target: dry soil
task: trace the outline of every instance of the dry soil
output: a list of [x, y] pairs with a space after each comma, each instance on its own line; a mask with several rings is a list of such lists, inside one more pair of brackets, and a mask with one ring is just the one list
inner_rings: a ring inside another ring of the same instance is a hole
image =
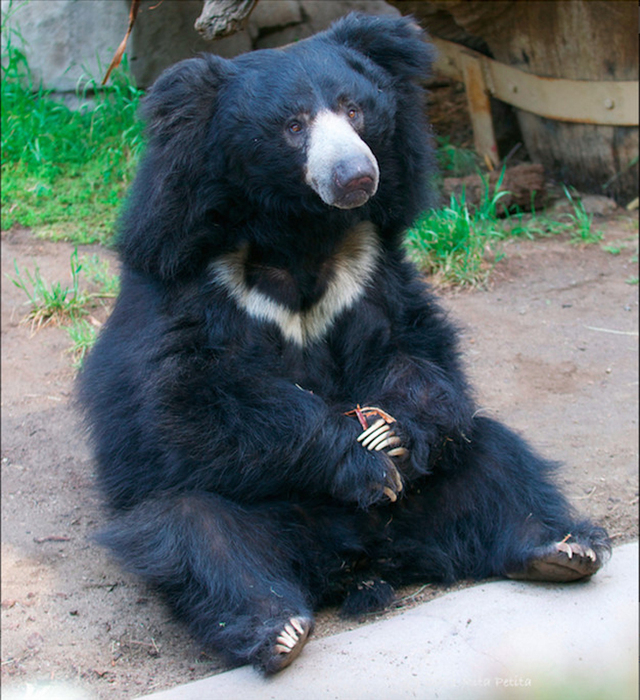
[[[2, 233], [2, 681], [5, 688], [41, 680], [73, 681], [96, 699], [130, 698], [215, 673], [224, 668], [218, 659], [199, 648], [181, 626], [172, 621], [152, 591], [119, 569], [90, 538], [101, 521], [99, 500], [93, 488], [93, 465], [72, 402], [74, 373], [68, 352], [69, 342], [65, 329], [49, 325], [35, 333], [21, 320], [26, 312], [24, 295], [7, 280], [15, 259], [22, 270], [38, 265], [45, 279], [69, 284], [70, 245], [37, 240], [25, 229]], [[605, 229], [605, 243], [622, 248], [617, 256], [602, 249], [602, 245], [576, 246], [561, 238], [510, 243], [488, 290], [443, 293], [444, 303], [461, 325], [463, 347], [483, 410], [526, 434], [542, 452], [566, 463], [558, 478], [577, 507], [607, 527], [615, 544], [638, 537], [638, 494], [637, 449], [638, 349], [637, 218], [624, 215], [598, 224]], [[425, 585], [400, 591], [396, 609], [426, 601], [444, 589]], [[320, 614], [317, 634], [324, 635], [366, 623], [340, 621], [331, 610]], [[78, 252], [115, 260], [112, 252], [87, 246]], [[97, 318], [104, 318], [107, 309], [94, 311]]]

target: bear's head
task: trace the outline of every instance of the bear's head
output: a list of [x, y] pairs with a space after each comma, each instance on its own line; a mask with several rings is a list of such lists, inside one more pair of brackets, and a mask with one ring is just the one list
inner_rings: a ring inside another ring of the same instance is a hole
[[297, 218], [318, 222], [311, 236], [328, 229], [338, 231], [366, 219], [391, 236], [401, 232], [425, 206], [430, 156], [421, 85], [429, 70], [433, 51], [410, 18], [375, 17], [352, 14], [335, 23], [329, 30], [281, 49], [256, 51], [228, 60], [210, 54], [178, 63], [160, 76], [145, 100], [144, 113], [148, 129], [148, 146], [122, 221], [121, 252], [128, 265], [166, 279], [193, 269], [213, 256], [264, 233], [263, 221], [273, 236], [273, 222]]

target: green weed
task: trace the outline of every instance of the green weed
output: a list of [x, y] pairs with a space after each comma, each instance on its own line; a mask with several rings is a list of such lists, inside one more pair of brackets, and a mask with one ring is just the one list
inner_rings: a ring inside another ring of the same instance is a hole
[[448, 138], [436, 137], [436, 158], [440, 172], [449, 177], [463, 177], [467, 175], [475, 174], [481, 166], [482, 160], [474, 150], [460, 147], [452, 144]]
[[[406, 246], [410, 258], [440, 285], [478, 286], [485, 284], [495, 264], [504, 257], [502, 242], [511, 238], [523, 237], [529, 239], [569, 233], [571, 243], [595, 243], [602, 239], [603, 231], [593, 229], [593, 216], [587, 213], [581, 201], [573, 196], [565, 186], [564, 191], [572, 207], [572, 212], [552, 216], [531, 207], [531, 214], [520, 211], [499, 215], [499, 201], [509, 193], [501, 188], [504, 175], [503, 171], [493, 190], [485, 182], [485, 192], [481, 202], [476, 207], [467, 203], [464, 191], [460, 197], [451, 196], [449, 205], [443, 208], [426, 212], [408, 232]], [[608, 252], [616, 254], [613, 246]]]
[[602, 245], [602, 250], [611, 254], [612, 255], [616, 256], [620, 254], [623, 250], [623, 246], [617, 245], [604, 245], [603, 247]]
[[427, 212], [408, 232], [406, 244], [409, 255], [420, 268], [436, 277], [437, 281], [445, 285], [475, 286], [485, 284], [493, 266], [503, 256], [498, 243], [502, 235], [502, 225], [497, 217], [496, 211], [499, 200], [507, 194], [504, 190], [500, 191], [501, 177], [491, 195], [487, 185], [485, 197], [479, 207], [469, 207], [464, 192], [458, 197], [451, 195], [449, 206]]
[[72, 364], [75, 369], [80, 369], [82, 365], [86, 355], [94, 344], [97, 338], [97, 330], [95, 326], [85, 319], [76, 319], [74, 323], [66, 329], [72, 344], [68, 351], [72, 357]]
[[84, 274], [87, 279], [98, 287], [99, 291], [95, 296], [100, 296], [104, 298], [116, 298], [120, 289], [120, 280], [118, 275], [110, 273], [109, 268], [109, 262], [100, 258], [98, 255], [94, 254], [89, 257], [83, 256], [82, 263]]
[[588, 244], [595, 243], [601, 240], [604, 233], [600, 230], [593, 230], [593, 215], [587, 213], [583, 204], [579, 199], [575, 199], [569, 191], [567, 187], [563, 186], [565, 194], [573, 208], [573, 213], [559, 215], [567, 221], [568, 226], [571, 231], [571, 243], [584, 243]]
[[30, 309], [27, 317], [32, 323], [32, 327], [37, 329], [51, 322], [58, 323], [66, 319], [72, 319], [84, 314], [86, 305], [89, 299], [85, 294], [80, 291], [79, 282], [79, 275], [82, 268], [78, 261], [77, 248], [71, 255], [70, 262], [72, 281], [71, 287], [64, 286], [59, 282], [48, 284], [42, 277], [39, 269], [36, 265], [33, 275], [27, 270], [22, 273], [14, 259], [15, 277], [8, 276], [11, 282], [25, 293]]
[[[70, 256], [71, 286], [64, 286], [59, 282], [51, 283], [45, 282], [37, 265], [32, 273], [27, 270], [21, 271], [14, 259], [15, 277], [8, 276], [11, 282], [25, 293], [29, 310], [26, 319], [31, 321], [32, 327], [36, 330], [50, 323], [77, 323], [99, 300], [117, 297], [119, 289], [119, 277], [108, 273], [108, 263], [100, 261], [96, 255], [79, 262], [77, 248]], [[88, 280], [97, 286], [97, 291], [89, 293], [80, 288], [81, 271], [84, 271]]]

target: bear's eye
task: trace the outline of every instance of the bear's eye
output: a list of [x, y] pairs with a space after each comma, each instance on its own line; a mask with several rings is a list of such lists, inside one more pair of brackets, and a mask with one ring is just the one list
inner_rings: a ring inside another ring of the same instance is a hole
[[352, 120], [356, 119], [359, 115], [359, 110], [354, 106], [349, 106], [347, 109], [346, 113], [349, 119]]
[[296, 120], [289, 122], [288, 127], [287, 127], [289, 132], [294, 134], [298, 134], [299, 133], [303, 130], [303, 126], [301, 122], [299, 121]]

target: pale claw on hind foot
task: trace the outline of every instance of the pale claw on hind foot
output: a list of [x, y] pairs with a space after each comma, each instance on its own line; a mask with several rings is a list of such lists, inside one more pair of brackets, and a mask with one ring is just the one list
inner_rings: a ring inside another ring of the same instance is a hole
[[566, 553], [569, 559], [572, 559], [573, 555], [575, 554], [581, 557], [587, 557], [593, 562], [597, 562], [597, 556], [595, 552], [591, 547], [585, 546], [575, 542], [570, 543], [566, 541], [562, 541], [556, 544], [558, 550]]
[[273, 650], [275, 655], [268, 667], [268, 672], [275, 672], [281, 670], [291, 664], [297, 657], [300, 653], [306, 642], [311, 629], [311, 623], [309, 619], [300, 617], [293, 617], [286, 623], [281, 631], [276, 638]]
[[566, 582], [587, 578], [596, 573], [603, 563], [593, 548], [574, 541], [569, 541], [569, 536], [561, 541], [539, 548], [537, 552], [521, 571], [507, 573], [508, 578], [523, 580]]

